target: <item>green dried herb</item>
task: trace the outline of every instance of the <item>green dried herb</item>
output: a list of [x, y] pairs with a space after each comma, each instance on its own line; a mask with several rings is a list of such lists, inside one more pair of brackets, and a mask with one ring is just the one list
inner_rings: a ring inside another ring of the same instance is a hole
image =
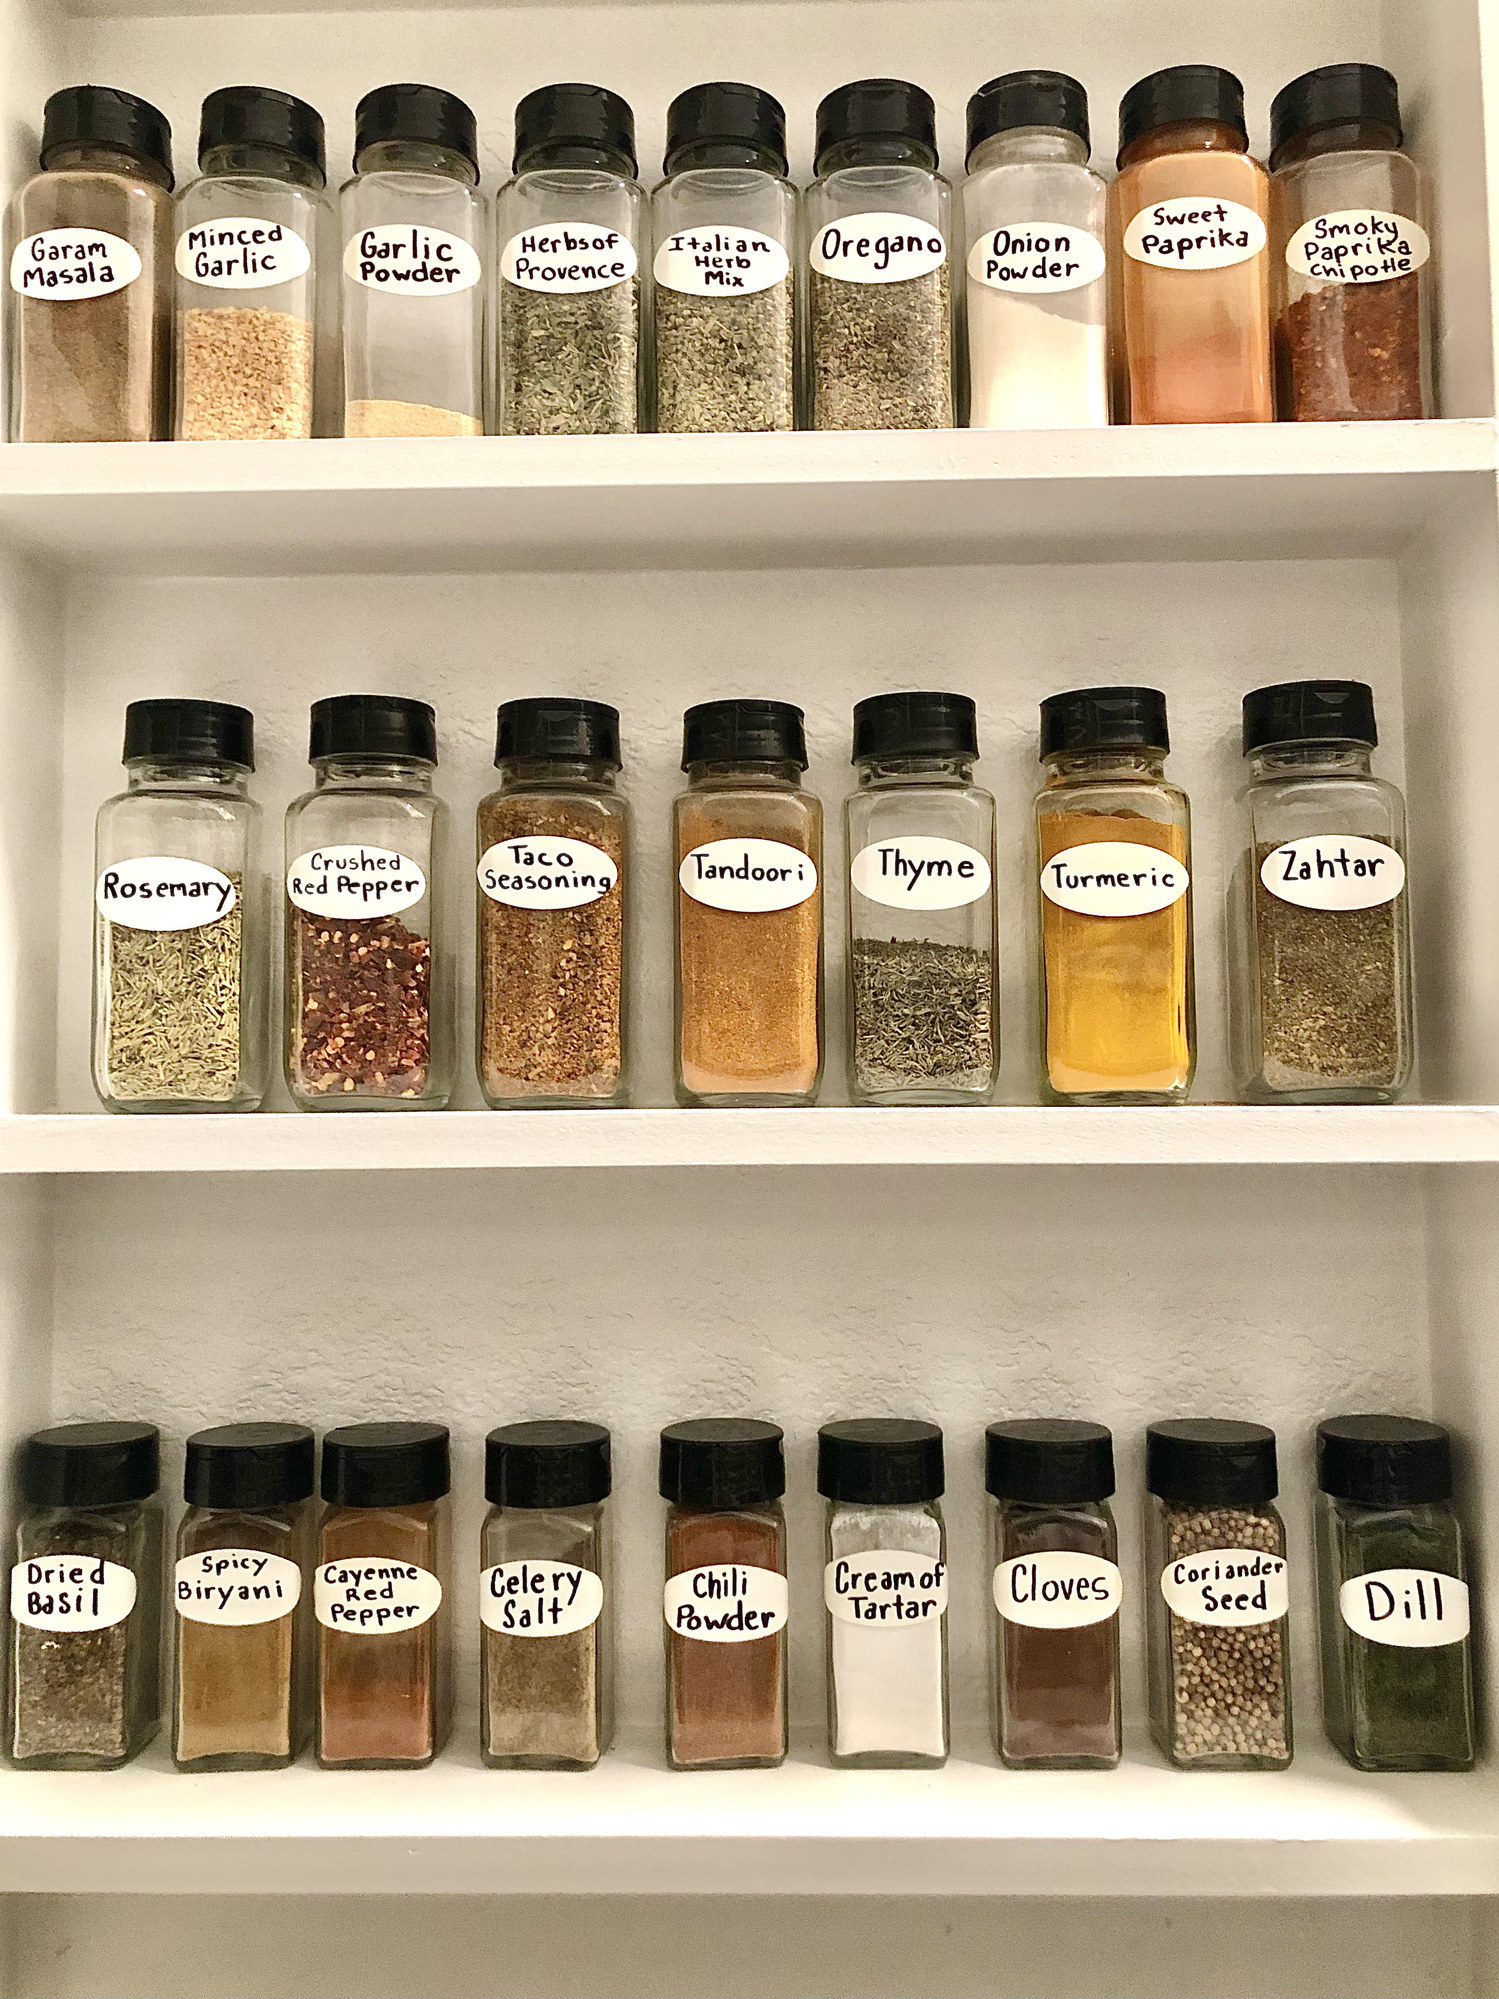
[[105, 1065], [110, 1096], [123, 1101], [225, 1102], [236, 1096], [241, 1070], [241, 1002], [242, 880], [230, 874], [235, 891], [232, 909], [212, 922], [183, 930], [146, 930], [104, 921]]
[[659, 286], [655, 295], [657, 429], [663, 432], [763, 432], [792, 430], [794, 423], [794, 300], [789, 278], [763, 290], [742, 296], [702, 297]]
[[573, 294], [543, 293], [500, 279], [502, 429], [505, 435], [586, 435], [634, 433], [638, 429], [637, 386], [639, 286], [636, 278], [598, 290]]
[[990, 1085], [994, 1061], [992, 956], [984, 950], [924, 941], [857, 939], [852, 948], [854, 1065], [857, 1088], [870, 1094], [932, 1087], [979, 1092]]
[[877, 430], [949, 427], [953, 422], [951, 329], [948, 270], [945, 264], [924, 275], [888, 284], [866, 284], [812, 272], [810, 291], [814, 429]]

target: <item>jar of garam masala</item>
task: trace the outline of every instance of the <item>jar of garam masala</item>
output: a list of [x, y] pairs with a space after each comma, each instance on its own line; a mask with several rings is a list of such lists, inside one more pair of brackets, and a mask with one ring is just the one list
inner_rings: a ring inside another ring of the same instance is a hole
[[676, 1077], [679, 1100], [685, 1104], [748, 1105], [807, 1104], [815, 1099], [822, 1067], [822, 814], [820, 802], [803, 791], [800, 776], [807, 766], [802, 710], [783, 702], [723, 699], [687, 710], [682, 761], [689, 785], [673, 805], [677, 879]]
[[1153, 688], [1120, 687], [1080, 690], [1047, 698], [1041, 705], [1040, 756], [1047, 778], [1036, 801], [1039, 877], [1042, 1060], [1046, 1091], [1054, 1102], [1173, 1103], [1185, 1101], [1193, 1076], [1195, 1027], [1188, 799], [1163, 773], [1169, 745], [1165, 697]]

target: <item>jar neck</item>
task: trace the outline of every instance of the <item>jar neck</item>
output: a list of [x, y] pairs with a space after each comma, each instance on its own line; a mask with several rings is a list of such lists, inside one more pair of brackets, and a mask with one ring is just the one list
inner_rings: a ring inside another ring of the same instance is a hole
[[801, 769], [795, 760], [697, 761], [686, 768], [689, 787], [696, 788], [703, 785], [730, 783], [748, 785], [778, 786], [801, 789]]
[[885, 784], [972, 783], [974, 759], [968, 756], [950, 755], [928, 755], [897, 758], [863, 758], [857, 763], [858, 784], [861, 789]]
[[1361, 743], [1321, 743], [1278, 745], [1251, 752], [1248, 761], [1252, 778], [1259, 779], [1290, 775], [1300, 778], [1322, 776], [1367, 777], [1372, 775], [1370, 747]]
[[117, 174], [150, 183], [163, 189], [171, 187], [171, 176], [159, 163], [119, 149], [86, 142], [54, 148], [49, 154], [46, 172], [92, 171]]
[[1216, 121], [1188, 120], [1162, 126], [1142, 134], [1120, 153], [1118, 165], [1120, 172], [1171, 154], [1221, 152], [1247, 154], [1246, 136], [1234, 127]]
[[616, 768], [608, 761], [597, 759], [566, 759], [513, 757], [498, 764], [502, 788], [525, 785], [560, 786], [574, 785], [612, 791], [616, 788]]
[[1149, 782], [1163, 779], [1166, 753], [1153, 747], [1112, 748], [1054, 753], [1042, 759], [1046, 771], [1048, 788], [1080, 777], [1099, 780]]
[[872, 167], [908, 166], [935, 175], [936, 165], [930, 148], [919, 140], [897, 135], [864, 136], [839, 142], [827, 148], [817, 163], [818, 178], [822, 178], [845, 169]]
[[218, 762], [188, 762], [139, 759], [126, 764], [128, 790], [133, 793], [157, 790], [192, 791], [231, 797], [246, 797], [250, 773], [242, 767]]
[[477, 185], [479, 176], [476, 166], [463, 153], [434, 143], [405, 139], [393, 139], [376, 142], [364, 148], [355, 163], [356, 176], [385, 172], [412, 172], [437, 174], [470, 187]]
[[344, 788], [365, 790], [384, 789], [430, 793], [433, 787], [434, 767], [423, 760], [407, 758], [365, 759], [350, 759], [327, 757], [314, 762], [314, 783], [317, 790]]
[[312, 162], [276, 147], [228, 142], [204, 152], [199, 160], [200, 171], [206, 177], [241, 175], [273, 179], [316, 192], [323, 190], [325, 178]]
[[1396, 129], [1379, 121], [1353, 120], [1296, 135], [1279, 145], [1274, 154], [1274, 170], [1278, 171], [1330, 153], [1360, 151], [1378, 151], [1399, 152], [1401, 136]]
[[1018, 164], [1059, 164], [1087, 166], [1089, 152], [1087, 145], [1078, 135], [1063, 128], [1037, 126], [1013, 128], [993, 135], [979, 144], [967, 160], [969, 174], [991, 167]]

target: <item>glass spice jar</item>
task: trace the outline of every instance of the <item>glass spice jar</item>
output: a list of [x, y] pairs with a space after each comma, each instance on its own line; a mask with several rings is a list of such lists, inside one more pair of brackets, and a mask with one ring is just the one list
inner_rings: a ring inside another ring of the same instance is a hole
[[816, 1097], [822, 1063], [821, 805], [800, 787], [807, 764], [802, 711], [788, 703], [729, 699], [695, 706], [684, 717], [683, 766], [689, 787], [674, 803], [677, 870], [676, 1076], [678, 1099], [685, 1104], [810, 1104]]
[[1397, 82], [1388, 70], [1350, 62], [1313, 70], [1284, 87], [1271, 105], [1271, 198], [1278, 399], [1281, 418], [1304, 421], [1421, 418], [1432, 414], [1427, 207], [1421, 172], [1404, 151]]
[[611, 91], [585, 84], [554, 84], [529, 93], [516, 107], [513, 175], [496, 200], [499, 275], [499, 428], [504, 435], [631, 434], [640, 429], [643, 382], [641, 241], [643, 194], [638, 184], [633, 113], [628, 103]]
[[962, 191], [967, 247], [966, 282], [969, 427], [999, 429], [1094, 427], [1109, 424], [1108, 312], [1105, 246], [1106, 186], [1091, 168], [1087, 94], [1077, 80], [1059, 73], [1030, 69], [994, 79], [970, 98], [967, 115], [967, 178]]
[[155, 107], [123, 90], [82, 85], [54, 93], [44, 107], [39, 173], [24, 184], [9, 204], [5, 253], [15, 301], [9, 317], [10, 437], [21, 442], [86, 442], [146, 441], [168, 435], [170, 419], [171, 220], [172, 158], [168, 121]]
[[491, 1431], [486, 1441], [486, 1495], [491, 1504], [482, 1529], [479, 1610], [482, 1629], [481, 1752], [491, 1768], [592, 1768], [608, 1747], [613, 1733], [613, 1606], [606, 1504], [612, 1487], [609, 1430], [587, 1422], [552, 1420], [519, 1423]]
[[22, 1507], [10, 1584], [11, 1634], [8, 1725], [10, 1757], [19, 1766], [40, 1769], [104, 1769], [126, 1764], [153, 1738], [159, 1725], [164, 1521], [159, 1497], [159, 1436], [155, 1426], [134, 1422], [70, 1423], [32, 1433], [20, 1447], [19, 1482]]
[[818, 1491], [826, 1500], [824, 1599], [826, 1611], [829, 1754], [834, 1766], [880, 1768], [938, 1767], [948, 1755], [947, 1574], [945, 1529], [940, 1502], [945, 1485], [942, 1430], [929, 1422], [903, 1419], [857, 1419], [823, 1425], [818, 1434]]
[[859, 787], [844, 805], [849, 866], [849, 1089], [854, 1102], [896, 1104], [984, 1102], [992, 1091], [998, 1063], [996, 902], [993, 894], [994, 800], [972, 780], [978, 750], [974, 702], [961, 694], [915, 692], [866, 698], [854, 710], [853, 759]]
[[312, 1560], [315, 1439], [310, 1429], [289, 1423], [243, 1423], [200, 1431], [187, 1439], [184, 1476], [185, 1514], [178, 1529], [173, 1587], [176, 1632], [173, 1755], [179, 1770], [202, 1771], [280, 1768], [291, 1763], [305, 1744], [311, 1725], [310, 1605], [305, 1584]]
[[783, 1433], [776, 1425], [750, 1419], [700, 1419], [670, 1425], [660, 1433], [660, 1492], [667, 1501], [665, 1588], [667, 1758], [673, 1770], [776, 1766], [787, 1755], [787, 1613]]
[[484, 431], [485, 203], [479, 189], [476, 123], [469, 107], [447, 91], [421, 85], [396, 83], [369, 92], [355, 110], [354, 176], [342, 187], [344, 431], [348, 437], [473, 436]]
[[317, 1629], [317, 1757], [322, 1768], [416, 1768], [430, 1763], [447, 1739], [451, 1705], [449, 1613], [449, 1432], [444, 1426], [417, 1422], [374, 1422], [334, 1429], [324, 1436], [320, 1487], [326, 1504], [318, 1535], [313, 1595]]
[[1361, 681], [1305, 681], [1257, 689], [1243, 699], [1243, 747], [1250, 779], [1240, 801], [1244, 837], [1237, 872], [1233, 969], [1234, 1063], [1241, 1092], [1253, 1102], [1389, 1102], [1398, 1097], [1410, 1078], [1414, 1057], [1410, 926], [1405, 859], [1405, 806], [1398, 788], [1372, 774], [1369, 760], [1378, 740], [1372, 691]]
[[1324, 1723], [1330, 1740], [1352, 1764], [1365, 1770], [1469, 1770], [1475, 1759], [1469, 1601], [1462, 1526], [1453, 1505], [1452, 1455], [1448, 1431], [1433, 1423], [1394, 1416], [1352, 1416], [1331, 1418], [1318, 1425], [1316, 1522]]
[[315, 789], [292, 802], [286, 817], [286, 1074], [293, 1100], [303, 1109], [436, 1108], [445, 1104], [451, 1087], [451, 1013], [447, 957], [437, 933], [436, 898], [446, 839], [445, 809], [432, 792], [437, 755], [434, 711], [426, 703], [396, 696], [348, 695], [318, 701], [312, 705], [309, 758], [315, 771]]
[[498, 710], [495, 759], [502, 785], [478, 807], [478, 1074], [485, 1099], [492, 1107], [608, 1106], [624, 1101], [624, 964], [628, 810], [614, 783], [620, 764], [618, 712], [606, 704], [555, 697], [504, 702]]
[[701, 84], [681, 93], [668, 108], [664, 179], [653, 194], [655, 404], [657, 430], [665, 432], [786, 432], [795, 426], [795, 293], [792, 261], [796, 247], [797, 195], [788, 178], [784, 111], [771, 94], [744, 83]]
[[1111, 1434], [1103, 1425], [1084, 1421], [1036, 1419], [991, 1424], [986, 1433], [986, 1486], [989, 1496], [993, 1616], [990, 1623], [996, 1753], [1010, 1768], [1113, 1768], [1121, 1755], [1119, 1616], [1122, 1594], [1115, 1523], [1109, 1503], [1115, 1487]]
[[1249, 155], [1241, 82], [1229, 72], [1210, 65], [1184, 65], [1157, 72], [1134, 85], [1121, 101], [1118, 173], [1109, 195], [1109, 251], [1115, 379], [1114, 420], [1133, 423], [1269, 422], [1275, 417], [1270, 334], [1267, 170]]
[[934, 102], [924, 90], [899, 80], [875, 79], [845, 85], [821, 100], [816, 116], [815, 181], [805, 194], [808, 275], [810, 428], [821, 430], [941, 429], [954, 423], [951, 251], [952, 191], [938, 169]]
[[256, 1109], [266, 1089], [266, 992], [264, 892], [259, 851], [260, 810], [246, 790], [254, 766], [253, 717], [243, 708], [213, 701], [162, 699], [130, 703], [126, 712], [123, 758], [128, 788], [102, 804], [96, 821], [92, 1057], [93, 1084], [107, 1108], [130, 1111], [230, 1111]]
[[1269, 1770], [1287, 1767], [1293, 1757], [1284, 1525], [1273, 1502], [1278, 1488], [1274, 1432], [1254, 1423], [1206, 1419], [1153, 1424], [1147, 1431], [1146, 1582], [1151, 1732], [1162, 1753], [1179, 1768]]
[[1169, 742], [1165, 698], [1157, 689], [1124, 687], [1081, 690], [1050, 697], [1041, 704], [1040, 754], [1047, 780], [1036, 802], [1039, 872], [1042, 1061], [1046, 1089], [1053, 1102], [1174, 1103], [1186, 1100], [1194, 1069], [1195, 1024], [1188, 799], [1163, 773]]

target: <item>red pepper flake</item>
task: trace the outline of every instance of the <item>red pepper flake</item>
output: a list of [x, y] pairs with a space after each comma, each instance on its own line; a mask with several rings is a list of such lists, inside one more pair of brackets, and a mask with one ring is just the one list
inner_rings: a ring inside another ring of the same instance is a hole
[[430, 1060], [430, 940], [409, 930], [396, 916], [354, 919], [332, 931], [306, 912], [298, 912], [294, 929], [299, 1014], [293, 1063], [300, 1087], [307, 1093], [406, 1098], [420, 1096], [426, 1090]]

